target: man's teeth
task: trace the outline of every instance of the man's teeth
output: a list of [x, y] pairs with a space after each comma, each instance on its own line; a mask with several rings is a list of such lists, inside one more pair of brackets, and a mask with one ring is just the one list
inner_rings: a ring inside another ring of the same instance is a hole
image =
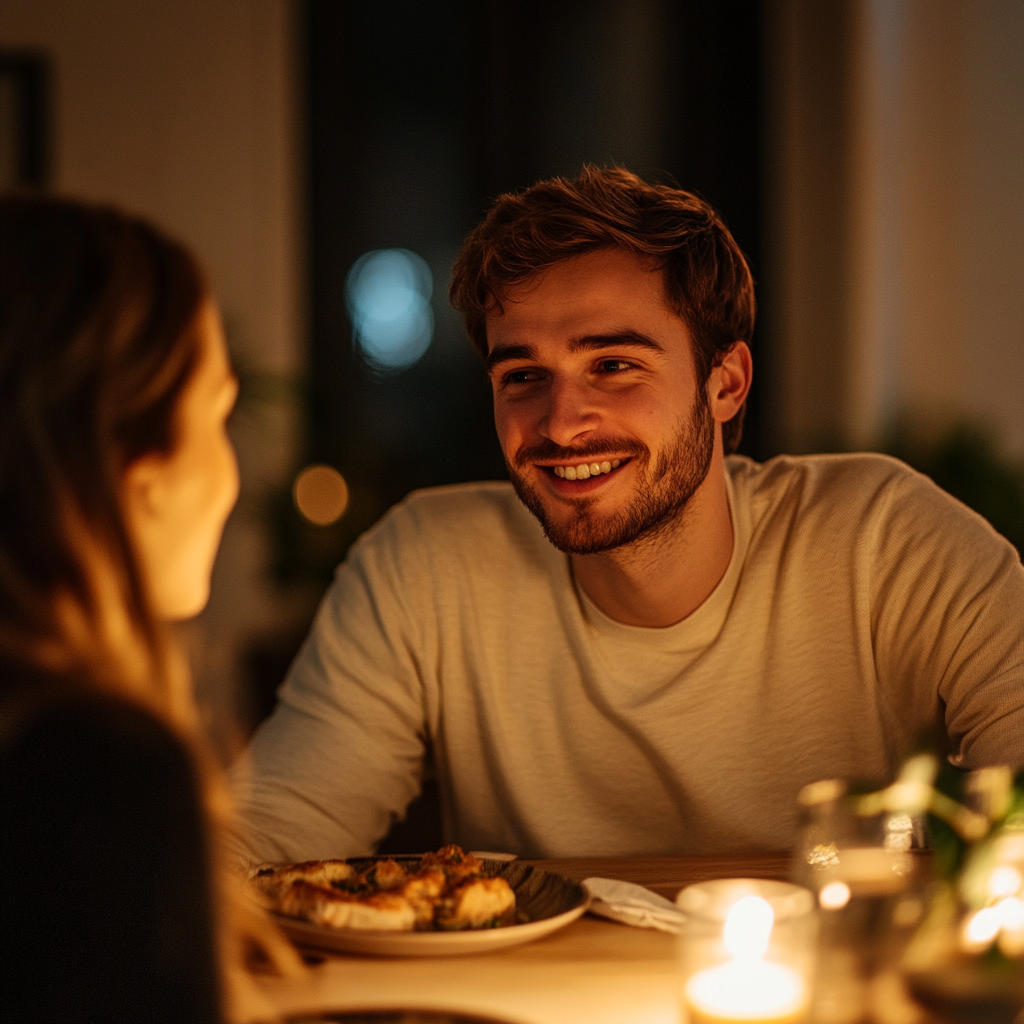
[[581, 464], [576, 466], [554, 466], [553, 470], [556, 476], [570, 480], [585, 480], [591, 477], [608, 473], [620, 466], [622, 460], [616, 459], [615, 460]]

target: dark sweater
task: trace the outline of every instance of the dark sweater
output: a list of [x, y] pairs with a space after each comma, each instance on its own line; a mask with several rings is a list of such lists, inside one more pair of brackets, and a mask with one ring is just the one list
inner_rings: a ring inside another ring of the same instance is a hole
[[0, 784], [0, 1021], [124, 1021], [215, 1022], [221, 1018], [205, 825], [195, 770], [188, 752], [164, 725], [141, 709], [115, 699], [71, 692], [12, 717], [10, 701], [0, 703]]

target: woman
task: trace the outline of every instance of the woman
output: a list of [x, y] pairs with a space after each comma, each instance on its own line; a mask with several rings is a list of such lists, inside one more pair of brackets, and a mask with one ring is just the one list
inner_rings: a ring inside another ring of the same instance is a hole
[[164, 624], [196, 614], [206, 603], [212, 566], [224, 522], [238, 495], [237, 467], [225, 425], [237, 392], [215, 306], [190, 253], [138, 218], [74, 202], [25, 196], [0, 198], [0, 867], [0, 1020], [214, 1020], [258, 1015], [254, 986], [247, 985], [242, 961], [256, 948], [285, 970], [299, 969], [294, 954], [249, 904], [217, 858], [225, 805], [221, 782], [200, 742], [186, 673]]

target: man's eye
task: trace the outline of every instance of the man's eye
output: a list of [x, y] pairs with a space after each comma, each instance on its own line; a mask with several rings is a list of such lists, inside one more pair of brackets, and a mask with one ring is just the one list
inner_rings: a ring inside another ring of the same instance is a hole
[[504, 386], [515, 385], [519, 385], [533, 382], [539, 379], [539, 375], [536, 370], [524, 369], [510, 371], [502, 376], [502, 383]]
[[598, 367], [598, 372], [606, 374], [616, 374], [633, 368], [633, 363], [626, 360], [616, 359], [606, 359], [599, 362]]

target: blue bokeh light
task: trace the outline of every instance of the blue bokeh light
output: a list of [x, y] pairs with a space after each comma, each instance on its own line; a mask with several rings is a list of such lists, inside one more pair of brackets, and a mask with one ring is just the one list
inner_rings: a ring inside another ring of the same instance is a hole
[[432, 339], [434, 323], [430, 302], [432, 290], [432, 275], [425, 261], [415, 253], [404, 249], [387, 249], [368, 252], [359, 258], [349, 272], [346, 284], [346, 300], [354, 331], [354, 341], [371, 367], [383, 372], [397, 372], [414, 364], [426, 351]]

